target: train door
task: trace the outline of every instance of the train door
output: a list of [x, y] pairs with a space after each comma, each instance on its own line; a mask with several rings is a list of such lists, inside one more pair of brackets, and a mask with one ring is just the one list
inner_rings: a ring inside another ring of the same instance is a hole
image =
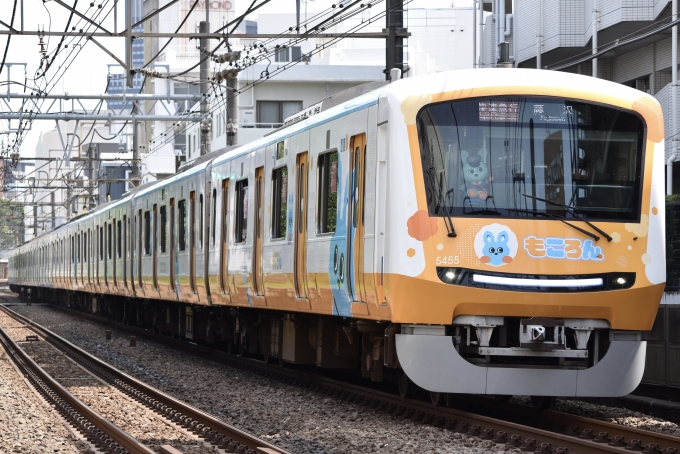
[[364, 204], [365, 182], [365, 153], [366, 137], [364, 133], [350, 138], [350, 197], [348, 209], [349, 213], [348, 222], [347, 260], [348, 292], [352, 301], [366, 301], [363, 266], [364, 260]]
[[306, 152], [297, 155], [296, 162], [296, 186], [295, 241], [294, 257], [295, 287], [298, 298], [308, 298], [307, 285], [306, 251], [307, 235], [307, 208], [308, 204], [307, 195], [308, 171], [308, 155]]
[[196, 282], [195, 278], [196, 270], [196, 191], [190, 191], [190, 227], [189, 231], [190, 243], [189, 253], [190, 269], [190, 281], [191, 291], [195, 293], [196, 291]]
[[169, 248], [170, 252], [169, 255], [170, 267], [169, 265], [170, 273], [170, 283], [172, 291], [176, 291], [175, 280], [175, 215], [175, 199], [171, 197], [170, 202], [170, 216], [169, 228], [170, 230], [169, 235], [170, 243]]
[[220, 285], [223, 293], [229, 293], [228, 280], [228, 246], [229, 206], [229, 179], [224, 179], [222, 182], [222, 200], [220, 236]]
[[255, 232], [253, 256], [253, 272], [254, 290], [257, 295], [264, 295], [263, 275], [262, 266], [262, 251], [264, 232], [264, 167], [258, 167], [255, 173], [255, 203], [256, 215], [254, 220], [255, 226]]
[[137, 256], [137, 272], [138, 288], [141, 293], [144, 289], [143, 282], [142, 258], [143, 254], [143, 214], [142, 210], [138, 210], [138, 215], [136, 219], [136, 222], [138, 226], [138, 234], [137, 241], [138, 245], [135, 249]]
[[153, 280], [153, 284], [154, 290], [158, 291], [158, 278], [157, 273], [158, 251], [158, 213], [157, 204], [153, 204], [153, 208], [152, 231], [153, 231], [152, 238], [152, 262]]

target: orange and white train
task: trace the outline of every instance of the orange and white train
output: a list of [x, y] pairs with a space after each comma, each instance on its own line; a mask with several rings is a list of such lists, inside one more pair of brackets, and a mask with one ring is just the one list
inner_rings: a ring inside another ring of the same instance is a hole
[[664, 227], [664, 123], [659, 103], [644, 92], [604, 80], [566, 73], [519, 69], [481, 69], [440, 73], [355, 89], [325, 101], [272, 134], [232, 150], [208, 155], [174, 176], [137, 189], [11, 251], [9, 282], [15, 291], [196, 341], [224, 344], [244, 354], [261, 355], [268, 360], [335, 368], [355, 368], [374, 381], [397, 379], [403, 394], [412, 382], [437, 396], [449, 393], [550, 396], [617, 396], [633, 391], [642, 377], [646, 351], [640, 332], [651, 329], [665, 284]]

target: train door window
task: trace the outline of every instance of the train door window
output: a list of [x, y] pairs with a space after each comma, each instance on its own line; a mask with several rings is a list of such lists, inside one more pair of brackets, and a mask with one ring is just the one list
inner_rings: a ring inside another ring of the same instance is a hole
[[100, 226], [99, 231], [99, 260], [103, 260], [104, 258], [104, 228]]
[[211, 224], [212, 242], [212, 246], [215, 246], [215, 238], [216, 232], [215, 234], [216, 224], [216, 206], [217, 202], [216, 198], [217, 192], [216, 188], [213, 188], [212, 193], [212, 211]]
[[248, 180], [244, 179], [236, 183], [235, 194], [236, 192], [236, 208], [235, 231], [235, 243], [244, 243], [247, 238], [248, 203]]
[[180, 200], [178, 203], [178, 224], [179, 230], [178, 240], [179, 251], [186, 251], [186, 200]]
[[83, 232], [83, 260], [86, 264], [88, 261], [88, 256], [87, 251], [88, 253], [87, 244], [87, 236], [88, 238], [87, 232]]
[[107, 259], [111, 259], [112, 257], [112, 224], [108, 222], [107, 227]]
[[151, 255], [151, 215], [149, 210], [144, 213], [144, 255]]
[[198, 237], [199, 249], [203, 249], [204, 223], [204, 211], [203, 194], [199, 194], [199, 214], [198, 212], [199, 219], [199, 228]]
[[338, 151], [333, 151], [319, 156], [318, 163], [318, 182], [319, 180], [318, 192], [317, 233], [327, 233], [334, 232], [336, 228], [337, 210], [337, 201], [338, 197], [337, 192], [338, 174]]
[[273, 170], [272, 177], [272, 185], [273, 189], [272, 202], [272, 239], [285, 238], [286, 234], [287, 218], [287, 208], [288, 170], [286, 166]]
[[122, 257], [122, 224], [121, 220], [117, 220], [117, 230], [116, 234], [117, 246], [117, 257], [120, 258]]
[[160, 211], [160, 253], [166, 253], [167, 233], [167, 215], [166, 206], [161, 206]]

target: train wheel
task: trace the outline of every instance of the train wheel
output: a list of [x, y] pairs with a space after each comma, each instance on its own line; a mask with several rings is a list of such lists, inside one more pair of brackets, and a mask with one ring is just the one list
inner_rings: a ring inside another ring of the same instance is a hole
[[415, 388], [415, 386], [407, 376], [404, 371], [400, 369], [399, 371], [397, 380], [398, 384], [399, 395], [403, 398], [409, 397], [413, 397]]
[[548, 410], [552, 408], [555, 404], [556, 398], [551, 396], [531, 396], [531, 400], [533, 408], [540, 411]]
[[432, 404], [436, 406], [442, 406], [446, 405], [448, 399], [446, 393], [434, 392], [430, 392], [430, 399]]

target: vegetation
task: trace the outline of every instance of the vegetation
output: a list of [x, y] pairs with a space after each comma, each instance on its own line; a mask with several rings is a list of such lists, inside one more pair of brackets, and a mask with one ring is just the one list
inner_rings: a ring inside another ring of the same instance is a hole
[[13, 203], [6, 199], [0, 199], [0, 250], [9, 250], [23, 243], [24, 227], [23, 223], [24, 217], [24, 207], [15, 202]]

